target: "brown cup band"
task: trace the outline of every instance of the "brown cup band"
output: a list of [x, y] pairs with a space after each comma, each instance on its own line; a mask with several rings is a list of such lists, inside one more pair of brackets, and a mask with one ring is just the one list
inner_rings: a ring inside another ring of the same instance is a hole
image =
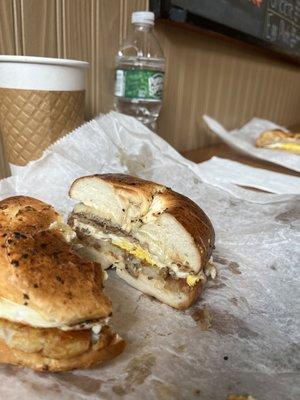
[[9, 162], [18, 165], [24, 165], [29, 161], [37, 159], [41, 156], [43, 151], [51, 144], [83, 123], [84, 119], [84, 105], [85, 91], [46, 91], [14, 89], [0, 88], [0, 130], [2, 134], [6, 156]]

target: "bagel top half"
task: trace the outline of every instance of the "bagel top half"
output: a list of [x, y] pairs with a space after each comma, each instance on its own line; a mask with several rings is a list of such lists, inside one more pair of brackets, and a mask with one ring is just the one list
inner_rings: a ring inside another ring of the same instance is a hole
[[66, 233], [62, 231], [61, 219], [57, 213], [51, 206], [33, 198], [22, 196], [7, 198], [0, 202], [0, 318], [40, 328], [56, 328], [71, 329], [78, 324], [101, 319], [110, 315], [112, 310], [111, 303], [102, 291], [102, 272], [95, 263], [83, 260], [74, 253], [66, 239]]

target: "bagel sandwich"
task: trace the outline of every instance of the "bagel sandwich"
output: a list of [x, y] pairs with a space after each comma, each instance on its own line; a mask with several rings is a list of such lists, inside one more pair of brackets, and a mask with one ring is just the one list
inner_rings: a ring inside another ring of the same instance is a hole
[[215, 239], [213, 226], [206, 214], [190, 199], [162, 185], [127, 175], [119, 174], [104, 174], [81, 177], [74, 181], [69, 190], [70, 197], [78, 202], [69, 217], [68, 223], [74, 229], [81, 244], [83, 253], [91, 259], [101, 264], [104, 269], [115, 267], [118, 276], [137, 289], [177, 309], [184, 309], [190, 306], [198, 297], [204, 286]]
[[63, 224], [61, 217], [51, 206], [36, 199], [23, 196], [17, 196], [0, 201], [0, 362], [29, 367], [38, 371], [50, 371], [55, 372], [88, 367], [107, 361], [123, 351], [125, 343], [108, 325], [112, 310], [111, 302], [103, 292], [103, 273], [96, 263], [84, 260], [75, 254], [69, 242], [73, 239], [75, 234], [68, 226]]
[[296, 133], [286, 132], [280, 129], [272, 129], [274, 130], [269, 130], [262, 132], [256, 140], [256, 147], [282, 151], [284, 151], [296, 154], [300, 154], [300, 133]]

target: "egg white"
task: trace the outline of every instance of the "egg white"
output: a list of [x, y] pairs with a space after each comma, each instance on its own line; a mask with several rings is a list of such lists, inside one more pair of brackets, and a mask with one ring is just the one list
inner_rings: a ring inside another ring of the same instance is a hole
[[97, 326], [97, 330], [101, 330], [102, 326], [108, 323], [109, 318], [101, 319], [101, 322], [97, 321], [89, 323], [82, 322], [75, 325], [69, 326], [47, 318], [47, 317], [33, 309], [28, 306], [21, 305], [13, 302], [4, 298], [0, 297], [0, 318], [8, 320], [12, 322], [21, 323], [37, 328], [57, 328], [65, 331], [70, 330], [89, 329]]

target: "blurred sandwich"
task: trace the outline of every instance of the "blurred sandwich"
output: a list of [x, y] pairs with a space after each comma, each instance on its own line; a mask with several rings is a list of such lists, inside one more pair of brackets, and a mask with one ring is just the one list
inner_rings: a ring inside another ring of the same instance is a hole
[[300, 133], [292, 133], [283, 131], [278, 129], [273, 130], [269, 130], [262, 132], [256, 141], [256, 147], [266, 148], [271, 149], [284, 151], [293, 153], [300, 154]]
[[0, 202], [0, 362], [25, 366], [40, 371], [60, 371], [78, 368], [86, 368], [110, 359], [121, 353], [124, 348], [124, 341], [112, 331], [108, 324], [112, 310], [110, 300], [102, 293], [103, 277], [100, 267], [92, 262], [86, 262], [74, 254], [68, 241], [75, 235], [70, 228], [62, 223], [59, 216], [52, 207], [38, 200], [28, 197], [19, 196], [6, 199]]
[[101, 264], [103, 268], [116, 267], [117, 274], [128, 283], [139, 290], [154, 297], [171, 306], [180, 309], [188, 308], [198, 297], [205, 283], [210, 259], [214, 245], [214, 229], [208, 217], [194, 202], [164, 186], [148, 181], [122, 174], [105, 174], [78, 178], [70, 187], [70, 197], [79, 201], [69, 218], [69, 223], [81, 241], [85, 254]]

